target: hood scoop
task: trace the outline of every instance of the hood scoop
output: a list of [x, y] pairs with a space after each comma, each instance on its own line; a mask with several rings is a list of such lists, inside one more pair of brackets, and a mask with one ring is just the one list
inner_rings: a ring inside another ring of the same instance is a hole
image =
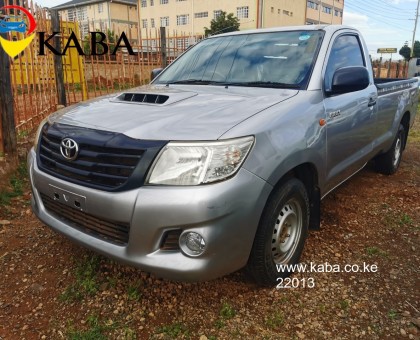
[[197, 94], [193, 92], [168, 92], [156, 93], [150, 92], [144, 91], [146, 92], [125, 92], [110, 100], [112, 102], [117, 103], [138, 104], [161, 105], [166, 104], [166, 105], [170, 104], [192, 97], [196, 96]]
[[128, 102], [137, 103], [158, 104], [164, 104], [169, 98], [169, 96], [160, 94], [144, 93], [124, 93], [115, 98], [116, 101]]
[[144, 93], [124, 93], [115, 98], [115, 99], [120, 102], [140, 103], [155, 104], [164, 104], [169, 98], [169, 96], [161, 95], [162, 94]]

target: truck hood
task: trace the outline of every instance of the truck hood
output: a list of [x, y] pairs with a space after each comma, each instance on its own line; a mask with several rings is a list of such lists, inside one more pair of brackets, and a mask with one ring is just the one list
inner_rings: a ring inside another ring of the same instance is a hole
[[132, 89], [116, 95], [102, 97], [83, 102], [63, 109], [50, 116], [50, 123], [54, 122], [82, 127], [122, 133], [132, 138], [150, 140], [213, 140], [217, 139], [230, 129], [250, 117], [297, 94], [298, 90], [241, 87], [207, 86], [176, 85], [171, 87], [155, 86], [148, 86]]

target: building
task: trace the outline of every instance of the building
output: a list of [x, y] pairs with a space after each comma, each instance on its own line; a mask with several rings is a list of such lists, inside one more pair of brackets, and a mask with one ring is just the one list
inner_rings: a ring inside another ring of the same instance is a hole
[[79, 23], [82, 39], [90, 32], [98, 30], [106, 33], [108, 29], [118, 35], [123, 31], [131, 42], [137, 42], [138, 34], [138, 21], [137, 0], [73, 0], [52, 8], [59, 11], [63, 21], [75, 21]]
[[342, 24], [344, 4], [344, 0], [325, 0], [321, 1], [313, 0], [306, 1], [307, 5], [306, 16], [306, 24]]
[[344, 5], [344, 0], [313, 0], [309, 1], [303, 0], [213, 0], [206, 1], [199, 0], [138, 0], [138, 5], [141, 34], [145, 38], [147, 29], [153, 29], [166, 26], [170, 36], [174, 31], [189, 36], [199, 36], [204, 34], [204, 27], [210, 27], [211, 20], [217, 18], [221, 11], [232, 13], [240, 20], [241, 30], [257, 28], [311, 24], [341, 24]]

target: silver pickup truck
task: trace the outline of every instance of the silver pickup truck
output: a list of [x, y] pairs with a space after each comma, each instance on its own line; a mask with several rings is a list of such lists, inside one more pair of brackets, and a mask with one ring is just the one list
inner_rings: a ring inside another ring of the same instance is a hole
[[35, 214], [47, 225], [87, 248], [162, 277], [193, 281], [213, 279], [245, 267], [259, 284], [268, 285], [291, 273], [277, 270], [279, 264], [293, 264], [299, 261], [309, 229], [320, 228], [320, 200], [374, 158], [378, 171], [392, 175], [399, 166], [409, 130], [414, 121], [418, 100], [418, 80], [374, 80], [367, 48], [359, 32], [353, 28], [342, 26], [303, 26], [237, 32], [210, 37], [190, 48], [146, 86], [70, 106], [55, 113], [42, 122], [36, 136], [35, 147], [29, 152], [28, 163], [33, 192], [32, 203]]

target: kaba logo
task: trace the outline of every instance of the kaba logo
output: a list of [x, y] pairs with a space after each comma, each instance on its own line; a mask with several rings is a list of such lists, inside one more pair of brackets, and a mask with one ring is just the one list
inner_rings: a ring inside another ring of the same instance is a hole
[[35, 33], [31, 35], [31, 34], [35, 29], [37, 25], [35, 20], [32, 14], [26, 9], [22, 7], [14, 5], [4, 6], [0, 10], [7, 9], [15, 9], [20, 11], [26, 15], [28, 19], [29, 26], [27, 31], [27, 24], [22, 20], [14, 21], [10, 21], [10, 16], [4, 16], [3, 19], [0, 19], [0, 33], [18, 32], [24, 34], [26, 33], [27, 37], [23, 39], [19, 40], [15, 40], [11, 41], [0, 36], [0, 43], [4, 50], [10, 57], [14, 58], [24, 50], [31, 43], [35, 36]]
[[[5, 33], [14, 32], [26, 34], [26, 38], [19, 40], [9, 40], [0, 36], [0, 44], [8, 55], [13, 58], [23, 52], [34, 39], [35, 35], [34, 31], [37, 25], [33, 15], [27, 9], [20, 6], [12, 5], [1, 7], [0, 10], [7, 9], [15, 9], [26, 15], [28, 19], [29, 28], [23, 19], [11, 21], [9, 16], [5, 15], [0, 21], [0, 33]], [[39, 49], [38, 53], [41, 57], [45, 55], [45, 48], [49, 49], [54, 55], [65, 55], [69, 48], [76, 48], [79, 55], [86, 55], [83, 50], [74, 32], [71, 33], [61, 54], [48, 42], [61, 32], [54, 32], [46, 38], [46, 32], [38, 32], [39, 42]], [[109, 50], [109, 46], [105, 43], [106, 35], [102, 32], [90, 32], [90, 39], [92, 52], [89, 54], [94, 56], [107, 54]], [[126, 48], [130, 55], [135, 55], [126, 35], [123, 31], [110, 54], [115, 55], [119, 48]], [[98, 46], [102, 47], [99, 53]]]
[[[46, 39], [45, 36], [45, 32], [39, 32], [39, 55], [44, 56], [45, 54], [45, 47], [49, 49], [53, 54], [58, 55], [65, 55], [69, 48], [76, 48], [79, 55], [86, 55], [83, 50], [74, 32], [71, 33], [63, 50], [61, 53], [54, 48], [49, 42], [52, 39], [61, 32], [55, 32]], [[105, 43], [106, 35], [102, 32], [90, 32], [90, 39], [92, 51], [90, 54], [95, 56], [99, 55], [103, 55], [107, 53], [109, 49], [107, 44]], [[119, 48], [126, 48], [130, 55], [135, 55], [127, 37], [125, 33], [122, 32], [111, 54], [114, 56]], [[104, 49], [99, 53], [97, 48], [100, 45]]]

